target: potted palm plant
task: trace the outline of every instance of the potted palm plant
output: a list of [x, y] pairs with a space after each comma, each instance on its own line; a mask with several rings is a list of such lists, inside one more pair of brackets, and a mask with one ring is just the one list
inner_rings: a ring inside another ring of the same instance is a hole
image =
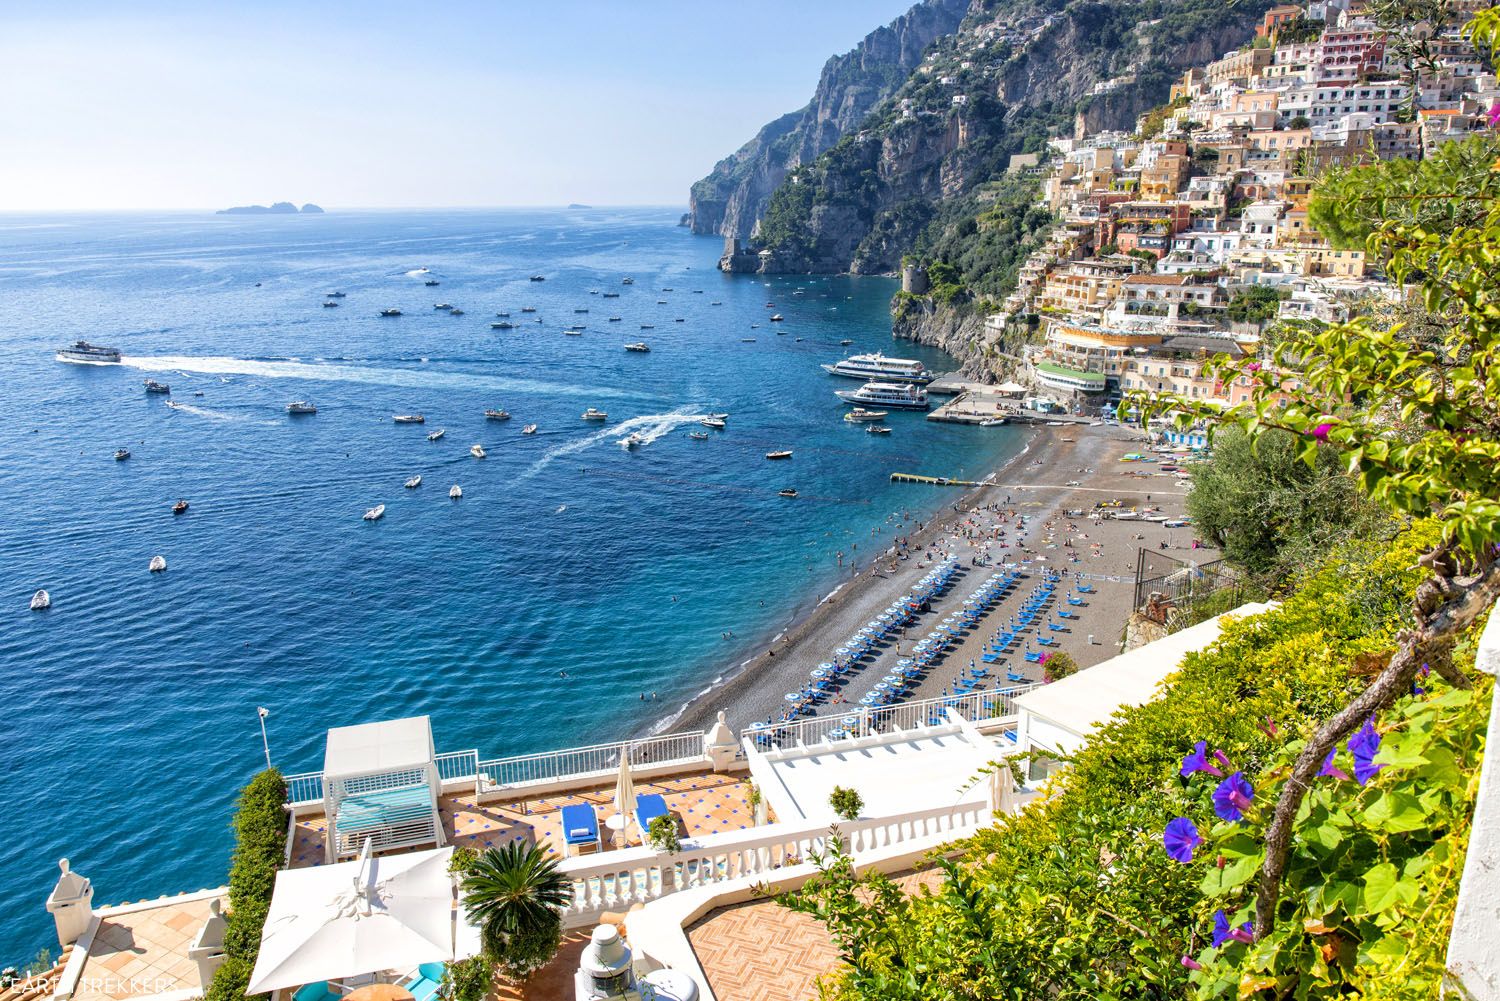
[[483, 950], [504, 978], [523, 982], [553, 959], [560, 945], [562, 934], [562, 912], [571, 899], [571, 888], [566, 878], [557, 870], [557, 862], [538, 847], [518, 842], [484, 851], [469, 866], [461, 884], [467, 911], [480, 929]]

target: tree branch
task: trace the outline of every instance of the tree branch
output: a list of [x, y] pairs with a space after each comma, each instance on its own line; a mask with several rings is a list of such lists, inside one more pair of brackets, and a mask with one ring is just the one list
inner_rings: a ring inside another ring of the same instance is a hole
[[1281, 792], [1265, 835], [1265, 854], [1257, 890], [1255, 936], [1261, 939], [1274, 928], [1280, 890], [1289, 855], [1294, 824], [1302, 802], [1330, 750], [1360, 727], [1369, 716], [1388, 706], [1407, 691], [1422, 663], [1429, 662], [1445, 678], [1457, 677], [1459, 687], [1470, 687], [1469, 681], [1450, 664], [1448, 653], [1458, 636], [1477, 620], [1500, 595], [1500, 577], [1496, 564], [1488, 563], [1478, 575], [1465, 585], [1456, 585], [1440, 565], [1423, 588], [1433, 585], [1449, 599], [1428, 612], [1418, 604], [1418, 628], [1400, 631], [1396, 653], [1368, 688], [1319, 728], [1296, 760]]

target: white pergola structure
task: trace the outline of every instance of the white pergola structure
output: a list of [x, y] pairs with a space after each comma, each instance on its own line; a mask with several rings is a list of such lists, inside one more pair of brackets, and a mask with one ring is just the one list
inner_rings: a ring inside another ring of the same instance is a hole
[[441, 784], [428, 716], [424, 716], [329, 729], [323, 770], [324, 800], [327, 823], [324, 859], [328, 862], [358, 854], [367, 840], [375, 853], [424, 845], [444, 845], [444, 833], [438, 806]]

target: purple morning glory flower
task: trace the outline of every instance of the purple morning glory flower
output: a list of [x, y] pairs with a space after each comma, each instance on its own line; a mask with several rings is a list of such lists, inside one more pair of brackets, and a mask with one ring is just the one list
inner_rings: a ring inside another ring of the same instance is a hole
[[1193, 971], [1200, 971], [1204, 968], [1193, 959], [1186, 955], [1181, 956], [1181, 965], [1186, 968]]
[[1233, 771], [1233, 765], [1222, 750], [1215, 750], [1213, 757], [1219, 764], [1224, 769], [1228, 771]]
[[1199, 771], [1207, 772], [1221, 778], [1224, 773], [1208, 763], [1206, 751], [1206, 741], [1198, 741], [1195, 745], [1194, 751], [1187, 755], [1183, 760], [1180, 772], [1181, 776], [1187, 776]]
[[1346, 746], [1355, 759], [1355, 778], [1362, 787], [1385, 766], [1373, 764], [1373, 759], [1380, 747], [1381, 739], [1373, 726], [1373, 717], [1367, 719], [1363, 727], [1352, 736]]
[[1192, 861], [1194, 849], [1205, 840], [1200, 836], [1194, 823], [1187, 817], [1178, 817], [1168, 823], [1164, 832], [1163, 839], [1164, 846], [1169, 857], [1181, 863], [1187, 863]]
[[1326, 776], [1336, 778], [1345, 781], [1350, 780], [1350, 776], [1346, 773], [1333, 765], [1333, 760], [1337, 752], [1336, 748], [1329, 751], [1321, 769], [1317, 774], [1320, 777]]
[[1217, 949], [1221, 947], [1225, 942], [1231, 940], [1250, 943], [1254, 940], [1251, 922], [1247, 921], [1237, 927], [1231, 927], [1226, 913], [1222, 908], [1214, 913], [1214, 929], [1212, 939], [1212, 946]]
[[1238, 821], [1242, 818], [1244, 810], [1250, 807], [1253, 796], [1253, 788], [1244, 777], [1242, 772], [1237, 771], [1225, 779], [1215, 790], [1212, 797], [1216, 814], [1224, 821]]
[[1312, 437], [1321, 442], [1327, 442], [1329, 433], [1333, 427], [1332, 423], [1325, 422], [1317, 425], [1310, 433]]

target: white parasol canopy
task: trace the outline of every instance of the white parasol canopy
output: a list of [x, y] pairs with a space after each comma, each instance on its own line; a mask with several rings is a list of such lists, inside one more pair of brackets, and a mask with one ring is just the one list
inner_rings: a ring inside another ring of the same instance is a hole
[[[367, 841], [359, 860], [279, 872], [250, 985], [252, 994], [385, 970], [407, 971], [422, 963], [465, 958], [471, 951], [456, 957], [454, 880], [448, 871], [452, 847], [372, 859]], [[473, 934], [461, 934], [462, 945], [471, 949]]]
[[620, 831], [622, 837], [628, 842], [628, 832], [633, 823], [633, 817], [636, 804], [636, 796], [629, 764], [629, 749], [622, 752], [613, 805], [617, 814], [624, 818]]

